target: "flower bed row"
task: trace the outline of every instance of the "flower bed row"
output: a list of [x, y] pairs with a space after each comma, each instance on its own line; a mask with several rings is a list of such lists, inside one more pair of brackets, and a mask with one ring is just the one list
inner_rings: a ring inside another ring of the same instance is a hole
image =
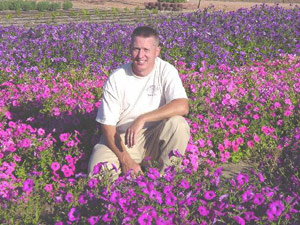
[[[3, 222], [13, 219], [14, 222], [23, 221], [28, 224], [38, 222], [62, 224], [67, 221], [94, 224], [98, 221], [114, 224], [145, 224], [154, 221], [161, 224], [203, 224], [219, 221], [226, 223], [248, 221], [263, 225], [268, 221], [296, 222], [299, 208], [299, 155], [298, 142], [300, 131], [297, 125], [299, 121], [299, 85], [300, 63], [298, 57], [288, 56], [281, 60], [262, 62], [252, 66], [233, 68], [223, 65], [209, 66], [204, 63], [199, 72], [186, 68], [183, 62], [178, 62], [177, 65], [191, 101], [191, 112], [188, 118], [193, 137], [190, 141], [180, 169], [173, 167], [168, 168], [162, 177], [154, 167], [146, 171], [146, 176], [133, 180], [127, 176], [121, 177], [114, 184], [110, 183], [109, 172], [99, 165], [94, 172], [102, 174], [100, 179], [86, 179], [87, 161], [92, 147], [100, 137], [94, 120], [101, 92], [106, 76], [77, 71], [55, 74], [49, 72], [31, 75], [26, 73], [13, 74], [8, 67], [1, 73], [8, 79], [1, 84], [0, 168], [1, 174], [0, 190], [1, 205], [3, 209], [0, 213]], [[221, 169], [215, 169], [218, 163], [247, 157], [260, 163], [266, 173], [240, 174], [235, 178], [226, 181], [221, 175]]]
[[[174, 17], [170, 16], [150, 17], [148, 21], [142, 24], [152, 24], [159, 32], [161, 36], [162, 52], [162, 57], [172, 62], [179, 59], [197, 67], [201, 67], [201, 61], [204, 60], [210, 64], [242, 65], [248, 62], [261, 60], [265, 58], [273, 58], [283, 53], [299, 54], [300, 45], [299, 36], [299, 9], [286, 9], [278, 7], [258, 6], [251, 9], [241, 9], [235, 12], [226, 12], [206, 10]], [[112, 24], [81, 23], [57, 26], [40, 25], [33, 29], [26, 29], [15, 27], [0, 27], [0, 63], [3, 67], [10, 66], [12, 70], [22, 71], [43, 70], [50, 68], [57, 70], [65, 70], [69, 65], [76, 68], [84, 65], [89, 65], [92, 72], [98, 73], [102, 68], [111, 71], [121, 64], [129, 60], [128, 49], [130, 34], [136, 26], [132, 25]]]

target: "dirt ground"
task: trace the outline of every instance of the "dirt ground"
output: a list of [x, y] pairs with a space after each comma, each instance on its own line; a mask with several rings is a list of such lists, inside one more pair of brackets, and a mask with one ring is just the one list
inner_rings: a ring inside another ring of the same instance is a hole
[[[155, 2], [158, 0], [145, 0], [147, 1], [141, 0], [71, 0], [74, 9], [112, 9], [110, 8], [126, 9], [124, 8], [131, 9], [137, 8], [144, 9], [144, 2]], [[219, 1], [201, 0], [200, 5], [200, 9], [203, 9], [213, 5], [215, 10], [219, 10], [232, 11], [236, 10], [240, 8], [250, 8], [255, 5], [263, 4], [263, 3], [253, 2], [247, 2], [243, 1], [239, 2], [235, 0], [231, 1]], [[287, 8], [293, 8], [296, 6], [300, 6], [300, 3], [279, 3], [280, 6]], [[188, 0], [188, 2], [193, 4], [193, 10], [198, 10], [199, 0]], [[265, 3], [269, 5], [273, 5], [276, 3]]]

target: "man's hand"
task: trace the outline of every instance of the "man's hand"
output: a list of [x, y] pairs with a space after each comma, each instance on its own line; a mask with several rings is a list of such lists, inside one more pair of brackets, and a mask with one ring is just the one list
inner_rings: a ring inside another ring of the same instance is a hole
[[144, 127], [145, 121], [141, 118], [143, 117], [138, 117], [131, 125], [127, 130], [125, 136], [125, 143], [129, 148], [134, 146], [136, 144], [136, 140], [139, 133], [142, 129]]
[[134, 161], [129, 155], [127, 155], [123, 157], [121, 161], [120, 159], [121, 168], [124, 175], [125, 174], [129, 171], [131, 171], [132, 175], [135, 176], [139, 174], [143, 174], [142, 170], [139, 164]]

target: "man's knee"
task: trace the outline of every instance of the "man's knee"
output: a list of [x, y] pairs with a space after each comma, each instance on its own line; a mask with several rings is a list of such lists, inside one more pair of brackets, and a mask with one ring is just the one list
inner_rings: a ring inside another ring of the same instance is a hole
[[184, 133], [186, 137], [190, 135], [190, 128], [187, 122], [184, 117], [180, 116], [174, 116], [170, 118], [166, 121], [166, 126], [168, 126], [171, 132], [172, 131], [178, 133]]

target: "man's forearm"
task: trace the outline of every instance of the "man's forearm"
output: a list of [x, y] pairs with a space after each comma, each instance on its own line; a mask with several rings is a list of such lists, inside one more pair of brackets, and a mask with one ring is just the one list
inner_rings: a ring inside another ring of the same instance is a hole
[[123, 142], [119, 134], [118, 134], [115, 126], [107, 125], [102, 125], [102, 133], [104, 136], [107, 143], [107, 145], [116, 155], [121, 163], [123, 162], [125, 157], [129, 155], [128, 154], [125, 147]]

